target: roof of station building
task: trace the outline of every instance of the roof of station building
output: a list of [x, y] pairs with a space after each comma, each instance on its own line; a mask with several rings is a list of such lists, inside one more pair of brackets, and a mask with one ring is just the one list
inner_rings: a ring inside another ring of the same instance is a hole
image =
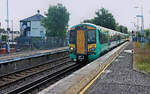
[[37, 15], [34, 15], [30, 17], [26, 18], [22, 20], [19, 21], [39, 21], [45, 17], [40, 14], [35, 14]]

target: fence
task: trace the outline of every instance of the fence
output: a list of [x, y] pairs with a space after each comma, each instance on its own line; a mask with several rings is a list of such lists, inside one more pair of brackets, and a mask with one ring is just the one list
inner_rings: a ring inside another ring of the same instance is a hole
[[[133, 37], [133, 41], [140, 42], [142, 42], [141, 39], [141, 37], [139, 37], [133, 36], [132, 39]], [[148, 42], [149, 46], [150, 44], [150, 38], [148, 37], [144, 37], [144, 38], [143, 42], [145, 42], [143, 43]]]
[[55, 37], [49, 37], [45, 39], [44, 38], [34, 37], [21, 37], [16, 39], [17, 42], [16, 49], [23, 50], [38, 50], [47, 49], [51, 49], [61, 47], [67, 46], [68, 45], [67, 42], [67, 38]]

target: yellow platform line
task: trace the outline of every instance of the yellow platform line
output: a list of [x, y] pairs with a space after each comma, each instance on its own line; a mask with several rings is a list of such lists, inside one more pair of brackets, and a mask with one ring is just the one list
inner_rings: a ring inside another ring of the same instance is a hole
[[78, 93], [80, 94], [84, 94], [87, 89], [96, 81], [99, 77], [107, 68], [110, 64], [112, 64], [113, 61], [117, 58], [119, 54], [117, 54], [112, 60], [109, 64], [107, 64], [101, 72], [97, 74], [97, 76], [90, 82]]

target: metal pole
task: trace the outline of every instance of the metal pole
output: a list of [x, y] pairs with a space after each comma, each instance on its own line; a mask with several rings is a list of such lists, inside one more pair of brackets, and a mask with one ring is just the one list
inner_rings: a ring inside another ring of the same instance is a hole
[[144, 40], [145, 42], [144, 37], [144, 20], [143, 11], [143, 7], [141, 7], [141, 26], [142, 24], [141, 29], [141, 35], [142, 33], [141, 41], [141, 45], [143, 49], [144, 47]]
[[[136, 30], [135, 35], [136, 39], [138, 38], [138, 32], [140, 31], [139, 26], [139, 20], [136, 14], [136, 17], [135, 17], [137, 20]], [[140, 8], [137, 6], [133, 7], [136, 8]], [[138, 15], [140, 13], [137, 12]], [[136, 40], [136, 41], [137, 41], [138, 40]]]
[[10, 49], [9, 38], [9, 30], [10, 32], [9, 27], [9, 15], [8, 4], [8, 0], [7, 1], [7, 20], [6, 18], [7, 26], [8, 38], [8, 43], [7, 47], [8, 55], [10, 53]]
[[139, 31], [139, 21], [138, 17], [136, 17], [137, 19], [137, 31]]
[[137, 21], [136, 29], [136, 33], [135, 34], [137, 35], [135, 35], [137, 39], [138, 35], [137, 37], [138, 34], [137, 34], [139, 31], [139, 21], [138, 17], [136, 17]]
[[9, 12], [8, 7], [8, 0], [7, 1], [7, 16], [6, 20], [7, 24], [7, 28], [9, 28], [9, 15], [8, 12], [9, 14], [8, 10]]
[[12, 26], [12, 42], [14, 42], [14, 39], [13, 32], [14, 34], [13, 29], [13, 20], [11, 20]]

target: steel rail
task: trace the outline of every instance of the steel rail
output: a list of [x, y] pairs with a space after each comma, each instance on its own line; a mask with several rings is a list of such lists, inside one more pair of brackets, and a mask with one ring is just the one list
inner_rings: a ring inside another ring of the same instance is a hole
[[65, 73], [69, 72], [74, 69], [78, 68], [80, 65], [78, 64], [72, 64], [72, 65], [65, 68], [54, 73], [40, 79], [33, 82], [27, 84], [27, 85], [17, 88], [16, 89], [9, 92], [7, 93], [10, 94], [25, 94], [30, 92], [35, 89], [36, 89], [42, 85], [43, 85], [50, 81], [50, 80], [54, 80], [56, 78], [61, 76], [62, 75], [67, 74]]
[[[51, 60], [50, 60], [43, 64], [36, 66], [35, 66], [31, 68], [27, 69], [17, 72], [7, 75], [4, 76], [0, 78], [1, 79], [3, 78], [7, 78], [8, 76], [8, 80], [11, 82], [7, 82], [3, 84], [0, 84], [0, 88], [10, 84], [15, 83], [15, 82], [26, 78], [39, 73], [45, 71], [46, 71], [46, 69], [42, 71], [35, 73], [31, 74], [33, 75], [27, 75], [29, 74], [23, 75], [25, 76], [20, 78], [20, 79], [13, 80], [15, 79], [9, 79], [11, 76], [18, 75], [20, 74], [20, 76], [22, 72], [25, 72], [34, 68], [37, 70], [37, 67], [44, 66], [44, 65], [52, 63], [58, 61], [68, 58], [68, 56], [64, 56], [66, 57], [61, 57]], [[61, 65], [63, 64], [58, 64]], [[57, 64], [56, 66], [58, 66]], [[53, 68], [52, 66], [51, 68]], [[4, 80], [3, 82], [5, 82]], [[31, 70], [31, 72], [32, 72], [32, 71]], [[7, 81], [7, 80], [6, 79], [6, 81]], [[11, 80], [13, 81], [10, 81]]]

